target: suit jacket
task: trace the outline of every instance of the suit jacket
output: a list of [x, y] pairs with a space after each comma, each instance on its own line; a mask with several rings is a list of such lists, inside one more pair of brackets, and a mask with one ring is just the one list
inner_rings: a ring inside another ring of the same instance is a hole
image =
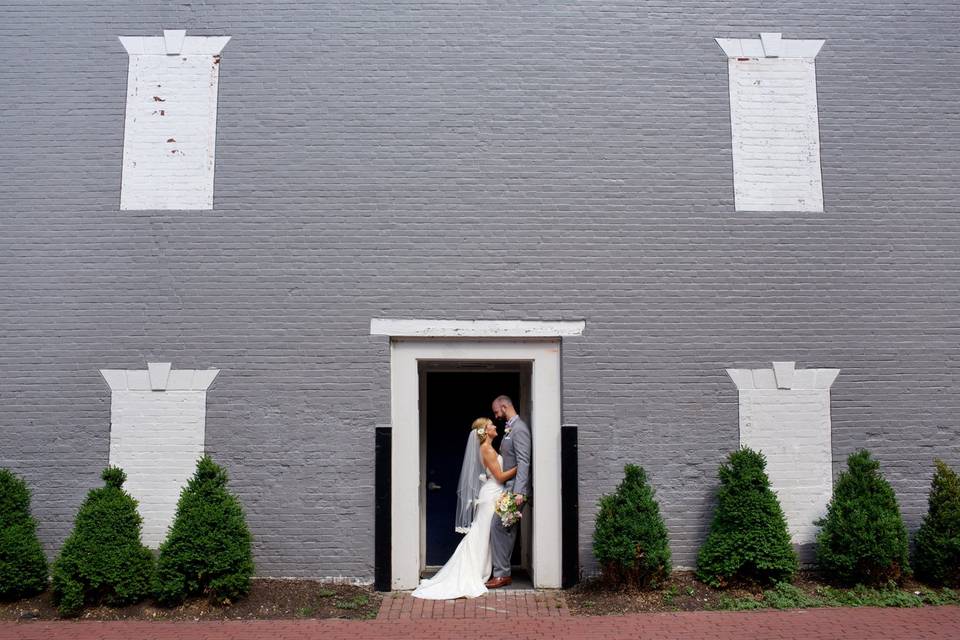
[[530, 497], [531, 482], [530, 471], [532, 447], [532, 440], [530, 430], [527, 424], [519, 416], [512, 426], [510, 432], [505, 435], [501, 442], [500, 454], [503, 461], [503, 470], [508, 470], [517, 466], [517, 475], [504, 485], [507, 490]]

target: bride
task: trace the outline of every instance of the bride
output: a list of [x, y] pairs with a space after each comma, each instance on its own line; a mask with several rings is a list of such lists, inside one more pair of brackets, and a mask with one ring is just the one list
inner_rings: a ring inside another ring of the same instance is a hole
[[490, 419], [479, 418], [472, 423], [472, 430], [468, 438], [458, 489], [456, 532], [466, 534], [451, 557], [433, 578], [423, 580], [412, 595], [417, 598], [439, 600], [481, 596], [487, 592], [485, 582], [492, 570], [492, 559], [490, 543], [490, 531], [494, 514], [494, 503], [503, 490], [504, 483], [515, 476], [517, 468], [502, 471], [502, 460], [491, 444], [498, 432]]

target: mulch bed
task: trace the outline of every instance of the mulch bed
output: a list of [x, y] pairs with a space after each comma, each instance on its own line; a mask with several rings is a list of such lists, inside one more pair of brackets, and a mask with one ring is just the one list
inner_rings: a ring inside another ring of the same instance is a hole
[[[677, 571], [659, 588], [652, 590], [623, 590], [611, 589], [598, 579], [587, 581], [564, 593], [568, 608], [573, 615], [611, 615], [644, 612], [669, 611], [696, 611], [717, 608], [721, 594], [730, 597], [739, 597], [751, 594], [750, 589], [730, 589], [722, 591], [713, 589], [694, 579], [693, 572]], [[763, 589], [756, 589], [756, 593], [761, 593]]]
[[[692, 571], [676, 571], [659, 589], [645, 591], [637, 590], [611, 589], [598, 579], [589, 580], [563, 593], [568, 607], [572, 615], [614, 615], [632, 613], [655, 612], [698, 611], [725, 609], [722, 602], [734, 599], [749, 598], [762, 603], [764, 587], [755, 585], [734, 586], [724, 589], [714, 589], [696, 580]], [[812, 596], [827, 584], [813, 572], [800, 572], [793, 581], [793, 585], [805, 593]], [[928, 588], [911, 580], [906, 580], [900, 587], [908, 592]]]
[[[317, 618], [369, 619], [377, 617], [382, 597], [369, 587], [302, 579], [254, 579], [250, 595], [234, 603], [222, 606], [211, 604], [206, 598], [194, 598], [175, 608], [160, 607], [150, 600], [123, 607], [98, 606], [85, 609], [78, 620], [157, 620], [178, 621], [257, 619], [294, 619]], [[750, 598], [762, 604], [764, 587], [754, 585], [733, 586], [725, 589], [714, 589], [699, 582], [691, 571], [677, 571], [657, 590], [612, 589], [597, 579], [586, 581], [572, 589], [560, 593], [572, 615], [612, 615], [649, 612], [699, 611], [725, 609], [724, 602]], [[35, 597], [15, 602], [0, 602], [0, 621], [60, 619], [48, 591]], [[808, 595], [813, 595], [826, 584], [814, 572], [800, 572], [792, 584]], [[924, 585], [908, 580], [900, 587], [906, 592], [925, 589]]]
[[[77, 619], [84, 620], [213, 620], [323, 618], [370, 619], [376, 617], [380, 606], [380, 596], [368, 587], [308, 580], [254, 579], [249, 596], [231, 604], [222, 606], [212, 604], [205, 598], [190, 599], [180, 606], [172, 608], [159, 607], [151, 600], [123, 607], [100, 606], [86, 609]], [[35, 597], [11, 603], [0, 602], [0, 620], [49, 620], [60, 619], [50, 597], [52, 593], [48, 591]]]

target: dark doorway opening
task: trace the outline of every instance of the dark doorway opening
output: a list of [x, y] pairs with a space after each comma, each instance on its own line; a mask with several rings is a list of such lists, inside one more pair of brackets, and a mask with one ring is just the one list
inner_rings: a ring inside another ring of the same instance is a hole
[[[424, 498], [425, 566], [434, 567], [445, 564], [463, 537], [453, 530], [457, 499], [456, 492], [466, 439], [473, 421], [480, 416], [492, 418], [491, 403], [495, 397], [504, 393], [512, 398], [521, 416], [529, 423], [530, 362], [467, 363], [420, 362], [421, 442], [424, 447], [422, 478], [425, 493]], [[524, 565], [523, 543], [521, 535], [514, 550], [513, 565]], [[499, 449], [504, 427], [498, 423], [498, 436], [493, 445]]]

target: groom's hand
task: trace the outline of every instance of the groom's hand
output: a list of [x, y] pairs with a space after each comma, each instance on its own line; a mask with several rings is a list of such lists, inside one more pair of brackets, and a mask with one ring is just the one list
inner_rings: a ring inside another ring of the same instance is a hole
[[522, 494], [516, 494], [515, 497], [515, 502], [519, 508], [525, 501], [525, 496]]

